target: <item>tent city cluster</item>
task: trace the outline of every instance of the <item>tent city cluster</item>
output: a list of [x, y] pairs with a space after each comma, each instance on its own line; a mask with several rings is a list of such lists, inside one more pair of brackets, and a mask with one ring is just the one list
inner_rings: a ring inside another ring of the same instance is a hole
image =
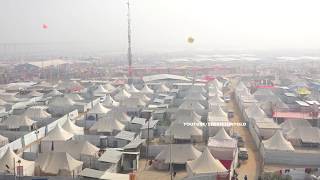
[[[271, 62], [251, 60], [257, 57], [242, 54], [238, 56], [247, 60], [240, 61], [230, 60], [230, 56], [213, 55], [205, 57], [225, 59], [220, 61], [205, 60], [203, 55], [195, 66], [196, 56], [191, 60], [173, 59], [154, 61], [149, 65], [135, 63], [130, 80], [126, 75], [126, 68], [113, 61], [102, 61], [98, 58], [79, 60], [61, 59], [34, 61], [19, 63], [4, 60], [1, 65], [0, 108], [0, 179], [48, 179], [52, 180], [87, 179], [121, 180], [180, 179], [188, 180], [227, 179], [310, 179], [319, 179], [320, 155], [319, 105], [320, 95], [319, 73], [315, 73], [320, 65], [316, 62], [278, 60]], [[211, 126], [210, 124], [228, 124], [228, 126]]]

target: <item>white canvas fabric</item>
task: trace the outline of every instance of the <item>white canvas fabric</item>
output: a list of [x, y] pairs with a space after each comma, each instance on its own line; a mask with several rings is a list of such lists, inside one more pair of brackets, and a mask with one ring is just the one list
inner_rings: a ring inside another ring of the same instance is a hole
[[205, 175], [211, 174], [211, 175], [219, 173], [220, 174], [224, 173], [228, 173], [228, 171], [219, 160], [215, 159], [210, 152], [207, 146], [202, 153], [201, 156], [196, 159], [192, 161], [188, 161], [187, 163], [187, 167], [188, 175], [191, 176], [203, 174], [207, 174]]
[[221, 98], [220, 97], [220, 96], [216, 94], [216, 95], [210, 97], [208, 101], [208, 102], [210, 106], [218, 104], [219, 105], [225, 105], [225, 103], [223, 99]]
[[66, 141], [70, 139], [74, 136], [73, 134], [65, 130], [58, 124], [57, 123], [56, 127], [49, 132], [48, 135], [43, 138], [42, 141]]
[[48, 97], [51, 97], [63, 95], [64, 94], [55, 89], [53, 89], [53, 90], [49, 92], [49, 93], [44, 96]]
[[117, 93], [114, 97], [115, 100], [118, 101], [126, 99], [131, 97], [131, 94], [124, 89], [121, 89], [123, 90], [119, 90], [121, 91]]
[[80, 141], [70, 140], [72, 141], [66, 141], [62, 143], [59, 143], [55, 145], [55, 152], [66, 152], [72, 156], [74, 158], [80, 160], [82, 155], [89, 156], [97, 156], [97, 154], [99, 150], [99, 148], [98, 148], [87, 141], [86, 140]]
[[65, 95], [66, 97], [71, 99], [73, 101], [80, 101], [84, 100], [84, 98], [80, 96], [81, 95], [74, 93], [70, 93], [72, 94], [67, 94]]
[[246, 113], [249, 118], [256, 119], [260, 119], [266, 117], [266, 116], [264, 112], [259, 106], [257, 103], [253, 103], [249, 108], [245, 110]]
[[109, 93], [113, 92], [116, 88], [109, 83], [108, 83], [103, 86], [106, 91], [107, 89], [108, 94]]
[[27, 94], [28, 97], [38, 97], [43, 96], [43, 94], [37, 91], [34, 90]]
[[266, 150], [271, 150], [288, 151], [294, 151], [294, 149], [291, 143], [285, 139], [281, 131], [279, 130], [277, 130], [274, 135], [270, 138], [266, 140], [262, 141]]
[[172, 137], [175, 139], [180, 139], [189, 140], [193, 137], [199, 137], [201, 138], [203, 134], [202, 130], [195, 126], [185, 126], [184, 124], [178, 123], [172, 123], [168, 129], [166, 130], [165, 135], [165, 136]]
[[150, 89], [146, 83], [142, 89], [141, 88], [141, 93], [151, 94], [154, 93], [154, 89], [153, 91], [151, 88]]
[[[20, 164], [22, 167], [23, 165], [23, 175], [26, 176], [30, 176], [34, 175], [34, 162], [32, 161], [28, 161], [23, 159], [14, 153], [11, 148], [7, 148], [7, 149], [4, 155], [1, 157], [0, 162], [0, 171], [4, 172], [8, 172], [12, 174], [14, 173], [15, 165], [16, 167], [19, 165], [18, 161], [22, 162]], [[15, 160], [15, 164], [14, 166], [14, 162]], [[8, 165], [9, 169], [7, 167]]]
[[198, 101], [202, 101], [206, 100], [206, 96], [205, 98], [200, 92], [194, 92], [190, 93], [190, 91], [184, 98], [184, 100], [189, 100]]
[[94, 90], [94, 94], [104, 94], [108, 93], [108, 89], [107, 91], [102, 85], [98, 85], [98, 87]]
[[9, 143], [9, 139], [8, 138], [1, 135], [0, 136], [0, 147], [1, 147]]
[[[167, 145], [165, 149], [164, 149], [157, 155], [155, 159], [159, 161], [163, 161], [165, 163], [169, 163], [171, 162], [175, 164], [184, 164], [188, 161], [193, 160], [197, 158], [201, 155], [201, 152], [194, 147], [193, 145], [189, 144], [170, 144], [172, 145]], [[171, 152], [171, 156], [170, 154]]]
[[36, 166], [40, 167], [41, 171], [42, 172], [48, 174], [58, 175], [60, 171], [64, 171], [68, 174], [72, 175], [74, 171], [76, 174], [80, 172], [82, 168], [83, 162], [79, 161], [75, 159], [67, 153], [65, 152], [47, 152], [43, 153], [40, 153], [37, 160], [35, 161], [36, 165]]
[[8, 117], [9, 118], [5, 120], [5, 121], [1, 123], [2, 126], [6, 126], [9, 129], [17, 129], [21, 127], [29, 127], [36, 123], [36, 121], [34, 121], [28, 117], [24, 115], [12, 115]]
[[50, 114], [44, 110], [44, 108], [40, 106], [34, 106], [29, 108], [22, 114], [24, 115], [32, 119], [32, 120], [39, 121], [45, 120], [51, 118], [51, 114]]
[[84, 133], [84, 128], [82, 127], [80, 127], [76, 125], [72, 122], [71, 121], [69, 118], [64, 124], [64, 125], [61, 127], [65, 130], [75, 135], [83, 135]]
[[106, 114], [111, 110], [105, 107], [100, 103], [97, 103], [96, 106], [95, 104], [91, 110], [89, 110], [88, 114]]
[[287, 120], [280, 124], [280, 128], [281, 127], [284, 134], [285, 134], [291, 130], [292, 130], [298, 127], [311, 127], [310, 123], [306, 120], [300, 119], [302, 120]]
[[104, 103], [102, 103], [105, 107], [110, 108], [119, 106], [120, 103], [116, 101], [108, 94], [106, 97], [105, 101], [102, 102]]
[[118, 120], [111, 117], [103, 117], [93, 124], [93, 125], [90, 129], [90, 131], [102, 133], [112, 133], [115, 129], [116, 131], [120, 131], [124, 130], [125, 126], [124, 124], [123, 124], [119, 121]]
[[206, 108], [202, 105], [197, 101], [194, 101], [190, 100], [192, 101], [188, 100], [186, 100], [178, 107], [181, 109], [186, 109], [197, 110], [195, 111], [199, 110], [203, 110]]
[[48, 107], [49, 112], [53, 113], [54, 114], [65, 114], [73, 110], [74, 109], [73, 105], [74, 107], [75, 102], [69, 98], [67, 97], [62, 97], [56, 96], [49, 104], [49, 109]]
[[215, 117], [225, 117], [227, 118], [228, 116], [226, 112], [222, 109], [220, 105], [216, 104], [217, 105], [212, 105], [210, 108], [210, 113], [209, 111], [210, 115], [211, 115]]
[[300, 140], [304, 143], [311, 143], [320, 144], [320, 132], [319, 128], [315, 127], [297, 127], [289, 131], [286, 135], [286, 136], [289, 140], [292, 139], [296, 139]]
[[166, 93], [170, 91], [170, 87], [169, 89], [165, 84], [162, 83], [159, 87], [160, 88], [156, 89], [156, 92], [159, 93]]

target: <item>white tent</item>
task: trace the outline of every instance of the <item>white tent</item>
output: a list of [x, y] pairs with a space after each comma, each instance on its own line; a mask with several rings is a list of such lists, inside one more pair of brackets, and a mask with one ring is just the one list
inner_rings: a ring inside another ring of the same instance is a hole
[[223, 87], [223, 85], [219, 80], [215, 79], [209, 84], [211, 84], [216, 87], [220, 89], [224, 88]]
[[65, 94], [65, 97], [69, 98], [73, 101], [81, 101], [85, 99], [78, 94], [74, 93], [69, 93], [71, 94]]
[[140, 91], [136, 88], [135, 88], [133, 84], [130, 84], [129, 87], [129, 89], [127, 89], [129, 93], [139, 93]]
[[201, 116], [197, 114], [194, 110], [188, 109], [179, 109], [172, 115], [171, 119], [187, 119], [187, 121], [190, 117], [191, 119], [191, 121], [194, 122], [201, 122]]
[[120, 106], [128, 108], [135, 108], [144, 107], [146, 106], [146, 102], [145, 102], [140, 98], [136, 98], [130, 97], [130, 98], [123, 100], [120, 101]]
[[80, 174], [80, 176], [94, 179], [105, 180], [126, 180], [130, 179], [128, 174], [113, 173], [106, 171], [101, 171], [93, 169], [85, 168]]
[[121, 111], [117, 111], [116, 109], [112, 109], [111, 111], [107, 113], [107, 117], [110, 118], [116, 119], [117, 120], [125, 124], [130, 122], [131, 118], [132, 117], [129, 117], [126, 113]]
[[228, 173], [228, 171], [219, 160], [215, 159], [212, 155], [207, 147], [206, 147], [201, 156], [196, 159], [192, 161], [188, 161], [187, 164], [187, 168], [188, 176], [195, 176], [199, 175], [210, 176], [218, 174], [223, 174], [227, 175]]
[[110, 117], [104, 117], [100, 119], [96, 122], [93, 125], [90, 129], [91, 132], [104, 133], [112, 133], [114, 131], [120, 131], [124, 130], [125, 126], [125, 125], [121, 123], [121, 122], [116, 119], [109, 116]]
[[49, 132], [48, 135], [43, 138], [42, 141], [66, 141], [70, 139], [74, 136], [73, 134], [65, 130], [58, 124], [57, 123], [56, 127]]
[[53, 89], [53, 90], [49, 92], [49, 93], [44, 96], [49, 97], [59, 96], [63, 94], [64, 93], [62, 93], [55, 89]]
[[59, 82], [57, 88], [57, 89], [62, 90], [70, 91], [82, 89], [83, 88], [81, 84], [75, 81], [62, 81], [64, 82]]
[[0, 100], [0, 106], [4, 106], [8, 104], [9, 103], [1, 99]]
[[208, 103], [209, 103], [209, 107], [214, 105], [218, 105], [217, 104], [221, 106], [225, 106], [225, 104], [224, 100], [219, 97], [220, 96], [216, 94], [216, 95], [213, 96], [209, 98]]
[[107, 89], [108, 94], [109, 93], [113, 92], [116, 88], [109, 83], [108, 83], [103, 86], [106, 91]]
[[169, 164], [170, 162], [174, 164], [184, 164], [188, 161], [193, 160], [197, 158], [201, 155], [201, 152], [194, 147], [193, 145], [189, 144], [170, 144], [172, 145], [167, 145], [166, 148], [161, 151], [156, 157], [156, 161], [158, 161], [162, 162], [166, 164]]
[[40, 153], [37, 160], [35, 161], [36, 165], [40, 170], [40, 174], [43, 175], [52, 175], [69, 176], [76, 175], [80, 173], [82, 169], [83, 162], [79, 161], [75, 159], [66, 152], [47, 152], [45, 153]]
[[10, 115], [6, 120], [1, 123], [1, 126], [5, 126], [8, 129], [19, 129], [21, 127], [30, 127], [36, 123], [36, 121], [34, 121], [28, 117], [24, 115]]
[[[28, 161], [23, 159], [14, 153], [11, 149], [12, 148], [7, 148], [7, 149], [4, 155], [1, 157], [0, 162], [0, 171], [5, 172], [12, 174], [14, 173], [16, 168], [20, 165], [23, 166], [23, 175], [26, 176], [30, 176], [34, 175], [34, 162], [32, 161]], [[20, 163], [17, 162], [19, 161]]]
[[170, 87], [169, 89], [163, 82], [159, 87], [160, 88], [156, 89], [156, 92], [159, 93], [166, 93], [170, 91]]
[[257, 119], [261, 119], [266, 117], [266, 116], [263, 110], [259, 107], [257, 103], [253, 103], [250, 107], [245, 110], [246, 114], [248, 118], [256, 120]]
[[121, 89], [123, 90], [119, 90], [121, 91], [117, 93], [114, 97], [115, 100], [118, 101], [126, 99], [131, 97], [131, 94], [129, 93], [124, 89]]
[[91, 110], [89, 110], [88, 114], [91, 114], [100, 115], [106, 114], [111, 110], [105, 107], [100, 103], [97, 103], [96, 106], [95, 104]]
[[217, 117], [225, 117], [227, 118], [228, 116], [226, 112], [222, 109], [220, 105], [216, 104], [217, 105], [214, 105], [210, 107], [210, 112], [208, 112], [212, 114], [212, 116]]
[[28, 117], [32, 119], [32, 120], [39, 121], [46, 120], [51, 118], [51, 114], [50, 114], [44, 110], [44, 108], [40, 106], [35, 106], [28, 108], [23, 114]]
[[217, 134], [213, 137], [213, 139], [220, 140], [232, 140], [232, 139], [228, 134], [223, 127], [221, 128], [220, 129]]
[[87, 141], [80, 141], [70, 140], [72, 141], [68, 141], [61, 143], [57, 144], [55, 150], [53, 151], [58, 152], [66, 152], [72, 156], [74, 158], [80, 160], [84, 159], [84, 157], [90, 156], [92, 157], [96, 156], [99, 150], [99, 148], [98, 148]]
[[219, 159], [220, 160], [233, 160], [234, 158], [234, 152], [236, 151], [237, 147], [237, 141], [229, 136], [223, 127], [222, 127], [214, 137], [209, 137], [208, 144], [208, 146], [213, 156]]
[[320, 129], [316, 127], [297, 127], [289, 131], [286, 135], [287, 139], [291, 141], [292, 140], [299, 140], [303, 143], [309, 143], [316, 144], [320, 144]]
[[299, 120], [287, 120], [280, 124], [280, 128], [281, 127], [284, 134], [288, 133], [289, 131], [294, 129], [298, 127], [311, 127], [310, 123], [306, 120], [301, 119]]
[[241, 81], [241, 83], [240, 81], [236, 87], [236, 91], [241, 91], [239, 90], [247, 89], [246, 85]]
[[108, 89], [107, 91], [102, 85], [98, 85], [98, 87], [94, 90], [94, 94], [104, 94], [108, 93]]
[[119, 106], [119, 102], [115, 101], [109, 94], [106, 96], [105, 102], [104, 100], [102, 104], [105, 106], [105, 107], [110, 108]]
[[177, 123], [173, 122], [170, 126], [165, 132], [165, 136], [168, 138], [167, 141], [170, 141], [174, 139], [177, 140], [190, 140], [198, 142], [201, 142], [203, 133], [202, 130], [195, 126], [190, 125], [186, 125], [179, 123]]
[[2, 147], [7, 144], [9, 143], [9, 139], [8, 138], [1, 135], [0, 136], [0, 147]]
[[84, 133], [84, 128], [82, 127], [80, 127], [76, 125], [72, 122], [71, 121], [69, 118], [64, 124], [64, 125], [61, 127], [65, 130], [75, 135], [83, 135]]
[[291, 143], [285, 139], [281, 131], [279, 130], [277, 131], [276, 131], [274, 135], [270, 138], [261, 142], [263, 143], [265, 149], [267, 150], [271, 150], [288, 151], [294, 151], [294, 149]]
[[43, 96], [43, 94], [37, 91], [33, 90], [31, 92], [26, 95], [29, 97], [38, 97]]
[[215, 96], [218, 95], [216, 96], [222, 97], [223, 95], [223, 93], [215, 86], [210, 86], [209, 88], [209, 92], [208, 93], [209, 97]]
[[61, 115], [65, 115], [67, 113], [71, 112], [74, 108], [74, 106], [75, 102], [69, 98], [67, 97], [55, 97], [49, 104], [49, 112], [53, 113], [54, 114]]
[[142, 88], [140, 92], [142, 93], [149, 94], [155, 93], [153, 92], [155, 91], [151, 89], [151, 87], [150, 89], [146, 83], [143, 88]]
[[23, 100], [15, 97], [16, 93], [1, 93], [0, 96], [1, 99], [7, 102], [9, 102], [13, 103], [22, 101]]
[[131, 98], [138, 98], [145, 102], [149, 102], [151, 99], [149, 97], [142, 93], [134, 93], [136, 94], [132, 94]]

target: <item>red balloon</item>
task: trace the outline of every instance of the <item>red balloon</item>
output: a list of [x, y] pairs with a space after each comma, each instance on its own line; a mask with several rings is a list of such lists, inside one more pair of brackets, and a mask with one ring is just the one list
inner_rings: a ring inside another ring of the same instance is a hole
[[42, 27], [43, 29], [47, 29], [48, 27], [48, 25], [47, 24], [43, 24]]

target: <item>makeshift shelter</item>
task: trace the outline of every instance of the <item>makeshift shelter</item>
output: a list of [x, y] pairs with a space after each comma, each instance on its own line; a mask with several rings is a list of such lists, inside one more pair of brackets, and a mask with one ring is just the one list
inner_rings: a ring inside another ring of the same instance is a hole
[[107, 107], [108, 108], [118, 107], [120, 103], [116, 101], [108, 94], [106, 97], [106, 99], [102, 102], [103, 106]]
[[10, 174], [14, 174], [16, 171], [17, 166], [22, 166], [23, 168], [23, 176], [33, 176], [34, 174], [34, 170], [35, 166], [33, 161], [28, 161], [23, 159], [14, 153], [10, 147], [8, 147], [6, 151], [2, 157], [0, 159], [0, 171], [2, 172], [6, 172]]
[[71, 121], [69, 118], [64, 124], [64, 125], [61, 127], [65, 130], [75, 135], [83, 135], [84, 133], [84, 128], [82, 127], [80, 127], [76, 125], [72, 122]]
[[49, 107], [48, 109], [51, 114], [60, 115], [64, 115], [70, 112], [75, 109], [74, 104], [75, 106], [75, 102], [69, 98], [67, 97], [56, 97], [49, 103]]
[[81, 172], [82, 168], [83, 162], [79, 161], [75, 159], [66, 152], [46, 152], [44, 153], [40, 153], [38, 156], [37, 160], [35, 161], [37, 173], [39, 175], [50, 175], [69, 176], [75, 176], [79, 174]]
[[104, 85], [103, 86], [106, 91], [107, 89], [107, 93], [112, 93], [116, 88], [109, 83], [108, 83]]
[[174, 165], [176, 164], [180, 164], [185, 165], [188, 161], [197, 159], [201, 154], [202, 153], [193, 146], [194, 145], [188, 144], [172, 144], [168, 145], [156, 156], [154, 161], [152, 165], [157, 169], [166, 170], [168, 169], [170, 162]]
[[22, 114], [28, 117], [33, 120], [38, 121], [43, 121], [47, 120], [51, 118], [51, 114], [49, 114], [49, 113], [45, 111], [44, 107], [40, 106], [33, 106], [29, 108]]
[[215, 79], [211, 82], [209, 83], [211, 84], [219, 89], [222, 89], [223, 87], [223, 85], [219, 80]]
[[94, 95], [97, 96], [104, 95], [108, 93], [108, 89], [107, 91], [102, 85], [98, 85], [98, 86], [93, 92]]
[[229, 172], [228, 171], [219, 160], [215, 159], [212, 155], [207, 147], [206, 147], [200, 156], [196, 159], [192, 161], [187, 161], [187, 168], [188, 177], [198, 176], [205, 177], [225, 177], [227, 176]]
[[281, 131], [279, 130], [277, 131], [276, 131], [274, 135], [270, 138], [266, 140], [262, 141], [262, 142], [264, 146], [265, 151], [271, 150], [276, 151], [294, 151], [294, 149], [291, 143], [285, 139]]
[[226, 105], [225, 101], [219, 97], [220, 96], [216, 94], [216, 95], [213, 96], [209, 98], [208, 102], [209, 106], [209, 110], [211, 107], [212, 106], [217, 105], [224, 106]]
[[194, 92], [190, 93], [190, 91], [184, 98], [184, 100], [188, 100], [199, 101], [205, 101], [206, 99], [205, 95], [204, 97], [200, 92]]
[[177, 120], [178, 119], [187, 119], [183, 122], [189, 122], [190, 119], [190, 122], [201, 122], [201, 116], [197, 114], [194, 110], [190, 109], [178, 109], [173, 115], [172, 113], [171, 119]]
[[218, 96], [218, 97], [222, 97], [223, 96], [223, 92], [221, 91], [220, 90], [218, 87], [214, 86], [209, 86], [209, 90], [208, 93], [209, 97]]
[[65, 130], [58, 124], [57, 124], [54, 129], [53, 129], [49, 132], [47, 136], [44, 137], [41, 141], [41, 151], [44, 152], [51, 151], [55, 149], [55, 144], [65, 141], [69, 140], [75, 135]]
[[205, 107], [202, 104], [197, 101], [187, 100], [186, 100], [178, 107], [181, 109], [190, 109], [196, 111], [197, 113], [201, 113], [204, 109], [205, 111]]
[[246, 116], [249, 118], [245, 120], [248, 121], [252, 121], [252, 120], [254, 121], [265, 118], [266, 116], [264, 112], [259, 106], [257, 103], [253, 103], [250, 107], [245, 110]]
[[93, 124], [89, 131], [92, 133], [98, 133], [96, 134], [104, 133], [111, 134], [115, 134], [120, 131], [124, 130], [125, 126], [125, 125], [121, 123], [121, 122], [116, 119], [109, 116], [107, 117], [103, 117]]
[[34, 121], [28, 117], [24, 115], [10, 115], [7, 119], [0, 124], [0, 126], [1, 126], [7, 129], [11, 130], [15, 130], [28, 131], [32, 130], [34, 125], [35, 125], [36, 121]]

